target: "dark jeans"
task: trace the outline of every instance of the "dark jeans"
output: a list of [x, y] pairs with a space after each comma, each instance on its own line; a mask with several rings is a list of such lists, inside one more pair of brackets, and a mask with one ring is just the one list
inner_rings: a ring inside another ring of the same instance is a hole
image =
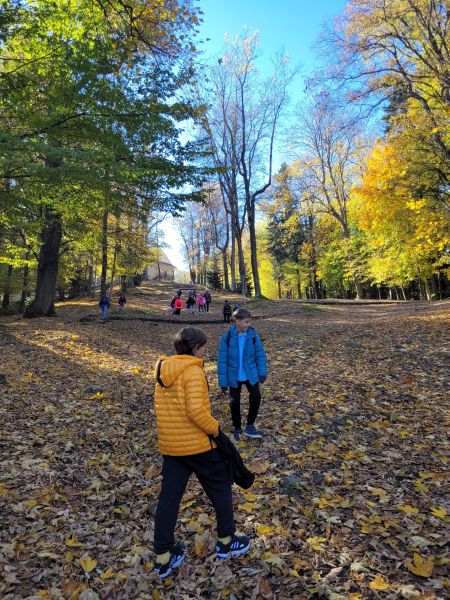
[[232, 315], [226, 314], [224, 314], [224, 323], [230, 324], [230, 316]]
[[235, 429], [242, 429], [240, 403], [241, 389], [243, 384], [245, 384], [249, 392], [249, 409], [247, 417], [247, 424], [254, 425], [258, 412], [261, 400], [261, 394], [258, 382], [252, 386], [248, 380], [244, 382], [238, 382], [238, 387], [236, 388], [230, 387], [229, 389], [231, 398], [230, 403], [231, 414], [233, 425]]
[[209, 309], [210, 301], [206, 301], [205, 308], [206, 306], [206, 312], [209, 312]]
[[195, 455], [185, 456], [163, 456], [162, 485], [155, 516], [154, 550], [156, 554], [161, 554], [171, 550], [174, 544], [174, 534], [180, 503], [191, 474], [195, 473], [202, 486], [215, 509], [217, 524], [217, 535], [221, 538], [234, 534], [235, 529], [230, 475], [228, 469], [215, 448], [206, 452]]

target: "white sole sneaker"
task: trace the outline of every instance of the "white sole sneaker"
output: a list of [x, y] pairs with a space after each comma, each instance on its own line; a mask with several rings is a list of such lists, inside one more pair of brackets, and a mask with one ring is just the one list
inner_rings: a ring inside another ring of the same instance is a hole
[[249, 438], [254, 439], [262, 439], [263, 437], [260, 433], [254, 434], [247, 433], [244, 429], [243, 435]]
[[249, 541], [249, 543], [244, 547], [234, 550], [229, 549], [231, 550], [230, 551], [226, 553], [222, 553], [216, 552], [216, 557], [220, 559], [226, 559], [231, 556], [232, 557], [236, 557], [241, 555], [245, 553], [249, 550], [251, 545], [251, 541]]

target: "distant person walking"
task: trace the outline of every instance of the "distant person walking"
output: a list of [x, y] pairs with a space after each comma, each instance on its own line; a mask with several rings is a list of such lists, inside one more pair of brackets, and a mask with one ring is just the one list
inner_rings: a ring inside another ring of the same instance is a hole
[[195, 311], [196, 301], [192, 294], [189, 294], [188, 298], [186, 302], [187, 310], [188, 308], [188, 313], [193, 315]]
[[118, 304], [119, 302], [119, 312], [124, 313], [125, 311], [125, 305], [127, 301], [126, 296], [126, 295], [122, 292], [119, 297]]
[[200, 294], [197, 300], [199, 311], [200, 312], [205, 312], [206, 301], [204, 296]]
[[175, 299], [174, 306], [174, 314], [176, 315], [180, 315], [183, 308], [183, 300], [179, 296]]
[[205, 302], [206, 312], [209, 312], [209, 308], [212, 298], [211, 294], [209, 290], [206, 290], [203, 295], [205, 299]]
[[101, 310], [102, 319], [105, 320], [107, 319], [107, 312], [110, 306], [110, 301], [107, 295], [103, 294], [100, 298], [99, 302], [99, 306]]
[[226, 324], [230, 324], [230, 318], [232, 314], [232, 309], [231, 305], [228, 300], [225, 300], [224, 303], [223, 307], [223, 311], [224, 323]]

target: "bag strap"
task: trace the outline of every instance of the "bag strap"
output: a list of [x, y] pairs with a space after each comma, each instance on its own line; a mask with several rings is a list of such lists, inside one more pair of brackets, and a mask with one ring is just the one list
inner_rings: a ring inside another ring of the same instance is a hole
[[162, 360], [159, 360], [157, 364], [157, 371], [156, 375], [157, 381], [162, 387], [166, 387], [162, 381], [160, 376], [161, 370]]

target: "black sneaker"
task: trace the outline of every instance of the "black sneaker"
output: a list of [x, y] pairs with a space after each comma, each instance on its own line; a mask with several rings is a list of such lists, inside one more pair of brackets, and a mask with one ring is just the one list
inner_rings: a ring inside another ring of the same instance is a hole
[[245, 553], [249, 550], [251, 544], [250, 537], [243, 535], [239, 536], [237, 535], [233, 535], [231, 541], [227, 544], [222, 543], [218, 540], [215, 547], [216, 556], [221, 559], [225, 559], [231, 556], [235, 557], [241, 555]]
[[171, 552], [169, 560], [167, 564], [156, 563], [153, 572], [157, 573], [161, 579], [166, 579], [171, 573], [175, 569], [179, 567], [185, 558], [184, 546], [180, 544], [174, 546]]

